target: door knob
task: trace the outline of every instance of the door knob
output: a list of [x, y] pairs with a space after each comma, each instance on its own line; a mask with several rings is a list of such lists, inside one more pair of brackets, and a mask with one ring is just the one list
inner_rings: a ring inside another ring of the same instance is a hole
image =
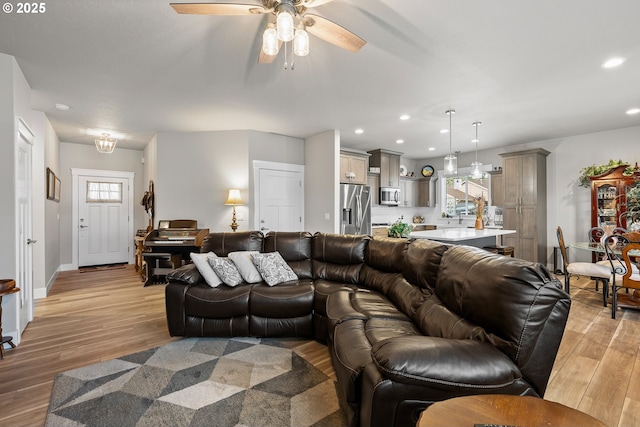
[[37, 243], [37, 240], [33, 240], [29, 238], [28, 240], [27, 238], [27, 244], [33, 244]]
[[84, 225], [80, 225], [80, 228], [88, 228], [88, 226]]

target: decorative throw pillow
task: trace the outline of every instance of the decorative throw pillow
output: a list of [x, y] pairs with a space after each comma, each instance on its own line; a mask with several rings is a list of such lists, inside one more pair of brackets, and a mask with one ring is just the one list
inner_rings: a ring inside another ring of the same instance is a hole
[[279, 253], [279, 252], [262, 253], [257, 253], [252, 255], [253, 261], [257, 269], [266, 283], [270, 286], [273, 286], [281, 283], [299, 279]]
[[234, 263], [231, 259], [227, 258], [208, 258], [208, 261], [211, 266], [220, 279], [226, 284], [233, 287], [243, 282], [243, 279], [239, 272]]
[[256, 268], [252, 260], [252, 255], [260, 253], [257, 251], [239, 251], [235, 252], [231, 252], [227, 255], [235, 264], [243, 279], [248, 283], [256, 283], [263, 280], [261, 274]]
[[208, 260], [209, 257], [218, 257], [214, 252], [209, 252], [207, 253], [190, 253], [190, 257], [197, 269], [208, 285], [212, 287], [216, 287], [222, 283], [223, 283], [217, 275], [209, 263]]

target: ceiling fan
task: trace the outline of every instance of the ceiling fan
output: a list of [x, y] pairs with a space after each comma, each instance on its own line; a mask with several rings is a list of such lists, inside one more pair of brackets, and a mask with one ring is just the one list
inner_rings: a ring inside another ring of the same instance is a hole
[[[304, 56], [308, 51], [308, 38], [306, 31], [336, 46], [352, 52], [358, 52], [367, 42], [345, 28], [323, 17], [306, 12], [308, 8], [312, 8], [328, 3], [333, 0], [262, 0], [262, 5], [254, 4], [214, 3], [170, 3], [171, 7], [179, 14], [224, 15], [249, 15], [272, 14], [278, 18], [276, 24], [269, 23], [263, 37], [263, 47], [260, 51], [258, 63], [269, 63], [273, 62], [282, 43], [293, 40], [294, 44], [294, 54]], [[298, 18], [298, 26], [293, 27], [293, 18]]]

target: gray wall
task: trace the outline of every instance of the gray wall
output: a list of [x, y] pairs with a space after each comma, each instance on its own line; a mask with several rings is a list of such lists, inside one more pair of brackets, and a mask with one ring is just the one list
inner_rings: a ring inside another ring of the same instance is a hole
[[[331, 130], [306, 139], [305, 144], [305, 228], [311, 232], [339, 233], [339, 225], [337, 216], [339, 197], [339, 161], [340, 133], [336, 130]], [[324, 216], [329, 213], [329, 220]]]
[[[144, 182], [144, 174], [142, 161], [143, 151], [118, 148], [117, 146], [112, 154], [105, 154], [99, 153], [94, 145], [88, 145], [60, 142], [60, 169], [54, 171], [61, 179], [61, 199], [59, 204], [60, 214], [60, 263], [64, 269], [72, 269], [72, 181], [71, 168], [134, 172], [134, 230], [147, 227], [146, 213], [140, 202], [148, 184]], [[130, 262], [133, 262], [134, 253], [132, 249]], [[133, 236], [131, 236], [131, 245], [133, 245]]]

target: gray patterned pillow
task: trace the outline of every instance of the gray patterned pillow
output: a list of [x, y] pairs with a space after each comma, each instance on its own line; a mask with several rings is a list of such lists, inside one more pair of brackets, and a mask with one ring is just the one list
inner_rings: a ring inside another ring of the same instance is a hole
[[257, 269], [266, 283], [270, 286], [273, 286], [281, 283], [299, 279], [293, 271], [279, 253], [280, 252], [276, 252], [252, 254], [253, 261]]
[[243, 282], [243, 279], [239, 272], [237, 268], [231, 259], [227, 258], [216, 258], [208, 257], [207, 259], [209, 263], [215, 272], [218, 277], [226, 284], [233, 287]]

